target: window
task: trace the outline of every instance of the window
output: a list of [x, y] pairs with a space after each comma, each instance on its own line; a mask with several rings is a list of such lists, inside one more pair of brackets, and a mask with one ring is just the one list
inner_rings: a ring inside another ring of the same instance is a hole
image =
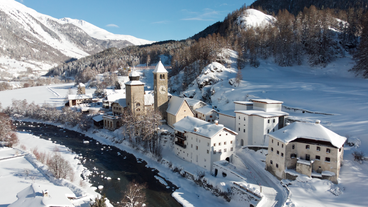
[[196, 146], [196, 150], [198, 150], [198, 146]]
[[140, 111], [139, 107], [137, 110], [136, 108], [136, 111]]
[[273, 151], [273, 148], [271, 146], [271, 151]]
[[139, 107], [140, 105], [140, 103], [136, 103], [136, 107]]
[[306, 160], [310, 161], [308, 160], [310, 160], [310, 155], [308, 154], [306, 154]]
[[193, 148], [193, 144], [191, 144], [191, 148]]
[[272, 142], [273, 144], [273, 140], [272, 138]]
[[320, 160], [320, 156], [316, 155], [315, 159], [318, 160]]
[[224, 152], [227, 152], [227, 149], [225, 147]]
[[295, 145], [292, 145], [292, 149], [295, 149]]
[[230, 144], [233, 144], [233, 141], [230, 141]]
[[310, 149], [310, 145], [306, 145], [306, 149]]
[[274, 161], [270, 160], [270, 164], [273, 164], [273, 162]]
[[282, 143], [282, 149], [284, 145]]
[[279, 151], [277, 149], [277, 155], [279, 155]]
[[330, 153], [331, 151], [328, 147], [326, 150], [326, 153]]
[[340, 147], [339, 152], [341, 152], [342, 147], [341, 149]]
[[230, 151], [233, 151], [233, 147], [232, 146]]
[[275, 130], [276, 129], [271, 130], [274, 132]]
[[240, 128], [238, 128], [238, 131], [240, 131]]
[[328, 157], [326, 157], [325, 160], [326, 162], [330, 162], [330, 158]]
[[279, 146], [279, 142], [277, 142], [277, 146]]
[[284, 153], [281, 153], [281, 157], [285, 156], [284, 155]]
[[214, 143], [213, 146], [216, 146], [216, 143]]
[[290, 158], [296, 158], [298, 156], [294, 153], [293, 152], [290, 156]]
[[224, 142], [224, 145], [226, 145], [226, 142]]
[[273, 123], [275, 123], [275, 119], [273, 119]]
[[244, 116], [244, 121], [246, 121], [246, 118]]
[[210, 146], [210, 143], [207, 143], [207, 146]]
[[245, 129], [243, 129], [244, 134], [245, 133]]
[[221, 142], [219, 142], [218, 145], [221, 146]]
[[221, 149], [219, 149], [218, 152], [221, 153]]
[[276, 164], [276, 168], [278, 168], [278, 164]]
[[212, 115], [209, 117], [212, 118]]
[[240, 121], [240, 116], [238, 118]]
[[316, 150], [319, 151], [320, 151], [320, 147], [317, 147]]
[[213, 154], [216, 154], [216, 150], [215, 151], [214, 149]]
[[207, 150], [207, 154], [209, 154], [209, 150]]
[[270, 120], [268, 120], [268, 123], [270, 123]]
[[221, 134], [218, 135], [221, 136]]
[[268, 133], [271, 131], [268, 129], [267, 132]]

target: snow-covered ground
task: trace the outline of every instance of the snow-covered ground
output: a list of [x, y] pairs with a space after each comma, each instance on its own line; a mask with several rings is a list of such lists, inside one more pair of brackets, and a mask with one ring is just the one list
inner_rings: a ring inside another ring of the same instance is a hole
[[[83, 181], [80, 176], [81, 174], [85, 174], [89, 171], [84, 168], [79, 159], [75, 159], [77, 155], [71, 152], [65, 147], [47, 140], [42, 139], [26, 132], [17, 133], [20, 144], [15, 148], [0, 148], [0, 181], [2, 188], [0, 188], [0, 206], [7, 206], [17, 200], [17, 193], [34, 183], [61, 186], [65, 186], [72, 190], [72, 191], [78, 198], [72, 202], [76, 206], [85, 207], [89, 207], [89, 201], [98, 195], [95, 191], [96, 188]], [[38, 152], [52, 154], [56, 148], [65, 160], [69, 161], [75, 173], [73, 182], [60, 179], [55, 179], [47, 172], [47, 168], [41, 163], [36, 160], [30, 153], [32, 149], [38, 149]], [[80, 186], [82, 182], [84, 186]], [[4, 186], [8, 186], [5, 189]], [[113, 206], [110, 203], [109, 206]]]
[[[361, 140], [360, 147], [345, 147], [344, 164], [341, 169], [339, 182], [338, 186], [326, 180], [312, 179], [301, 176], [298, 180], [290, 182], [291, 199], [286, 205], [307, 206], [366, 206], [365, 198], [368, 187], [366, 183], [368, 176], [368, 164], [355, 162], [351, 154], [355, 150], [362, 151], [368, 155], [368, 118], [368, 84], [367, 80], [357, 77], [348, 71], [354, 63], [350, 57], [342, 58], [331, 63], [325, 68], [311, 68], [305, 65], [290, 67], [280, 67], [268, 60], [262, 60], [260, 67], [254, 68], [247, 66], [242, 70], [243, 81], [237, 86], [231, 84], [236, 76], [235, 53], [227, 51], [225, 55], [230, 57], [231, 68], [227, 68], [221, 64], [215, 63], [208, 66], [197, 80], [184, 94], [191, 95], [200, 99], [203, 93], [197, 85], [211, 79], [217, 83], [203, 87], [214, 92], [211, 97], [212, 105], [217, 107], [221, 111], [234, 109], [233, 100], [247, 100], [253, 98], [267, 98], [284, 101], [284, 106], [293, 108], [285, 110], [289, 113], [291, 119], [314, 122], [318, 118], [323, 125], [341, 135]], [[139, 158], [147, 160], [148, 165], [159, 170], [161, 176], [171, 181], [180, 188], [172, 195], [188, 206], [212, 205], [217, 206], [235, 205], [234, 201], [229, 203], [194, 185], [148, 157], [126, 146], [118, 146], [123, 149], [134, 154]], [[72, 84], [65, 84], [21, 89], [0, 92], [0, 101], [3, 107], [10, 106], [12, 98], [22, 99], [41, 104], [45, 102], [51, 103], [62, 107], [64, 98]], [[193, 165], [182, 160], [173, 155], [169, 150], [165, 150], [163, 156], [179, 166], [190, 169], [194, 172], [197, 170]], [[152, 90], [153, 82], [150, 70], [142, 70], [145, 75], [142, 81]], [[107, 144], [114, 144], [97, 134], [90, 134], [96, 139]], [[264, 159], [264, 155], [260, 155], [258, 160], [260, 164], [264, 165], [260, 160]], [[213, 179], [214, 183], [219, 182]]]

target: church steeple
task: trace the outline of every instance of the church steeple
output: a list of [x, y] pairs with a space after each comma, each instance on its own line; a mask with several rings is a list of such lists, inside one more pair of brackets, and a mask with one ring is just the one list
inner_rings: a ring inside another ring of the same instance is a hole
[[154, 110], [161, 113], [162, 118], [166, 120], [166, 112], [168, 104], [168, 72], [164, 67], [160, 60], [155, 69], [153, 72], [154, 76]]
[[132, 113], [136, 115], [140, 115], [145, 113], [144, 94], [144, 83], [140, 81], [140, 76], [138, 72], [133, 69], [129, 76], [130, 82], [129, 80], [126, 84], [125, 82], [126, 88], [126, 102], [127, 106], [131, 111]]

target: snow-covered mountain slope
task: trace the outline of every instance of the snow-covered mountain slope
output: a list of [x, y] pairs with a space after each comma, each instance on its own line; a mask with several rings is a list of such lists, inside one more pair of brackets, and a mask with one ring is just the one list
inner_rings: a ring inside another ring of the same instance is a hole
[[[41, 14], [34, 10], [14, 0], [0, 0], [0, 57], [28, 63], [33, 61], [38, 63], [31, 69], [37, 69], [37, 65], [41, 65], [45, 63], [49, 65], [63, 62], [71, 58], [80, 58], [103, 50], [112, 47], [122, 48], [131, 45], [152, 43], [149, 41], [143, 40], [129, 36], [112, 34], [91, 24], [81, 20], [76, 20], [66, 19], [60, 20], [47, 15]], [[7, 62], [0, 62], [0, 70], [8, 70]]]
[[125, 40], [130, 42], [134, 44], [135, 45], [139, 45], [150, 44], [154, 42], [155, 41], [150, 41], [142, 39], [140, 39], [130, 35], [126, 35], [114, 34], [109, 32], [94, 25], [83, 20], [80, 20], [68, 18], [63, 18], [59, 20], [66, 22], [66, 23], [70, 23], [80, 28], [92, 37], [102, 40]]
[[264, 27], [271, 24], [272, 26], [276, 20], [273, 16], [265, 14], [262, 12], [258, 10], [254, 9], [247, 9], [237, 18], [237, 22], [240, 27], [245, 30], [252, 27]]
[[[213, 107], [222, 112], [226, 113], [235, 109], [233, 101], [246, 101], [253, 98], [265, 98], [283, 101], [283, 105], [287, 107], [282, 109], [290, 114], [289, 119], [310, 122], [321, 119], [321, 124], [339, 134], [343, 136], [348, 136], [350, 141], [358, 144], [354, 146], [345, 146], [343, 165], [340, 172], [339, 184], [335, 185], [329, 181], [301, 176], [289, 186], [292, 194], [291, 201], [297, 206], [323, 206], [347, 206], [366, 206], [366, 199], [367, 184], [361, 181], [368, 180], [368, 165], [366, 161], [362, 163], [356, 162], [351, 154], [355, 151], [362, 152], [366, 155], [368, 154], [368, 134], [367, 121], [368, 113], [367, 109], [368, 98], [367, 93], [368, 89], [367, 80], [356, 77], [354, 73], [348, 72], [354, 63], [350, 56], [339, 58], [324, 67], [310, 67], [306, 64], [292, 67], [281, 67], [269, 60], [262, 60], [258, 69], [247, 65], [241, 71], [243, 80], [238, 84], [234, 81], [237, 75], [236, 63], [228, 67], [217, 62], [212, 63], [205, 67], [202, 72], [189, 86], [187, 90], [181, 93], [187, 96], [206, 100], [211, 103]], [[179, 74], [170, 79], [172, 89], [179, 88], [185, 75]], [[235, 52], [228, 50], [226, 55], [229, 61], [237, 57]], [[285, 206], [295, 206], [291, 204]]]

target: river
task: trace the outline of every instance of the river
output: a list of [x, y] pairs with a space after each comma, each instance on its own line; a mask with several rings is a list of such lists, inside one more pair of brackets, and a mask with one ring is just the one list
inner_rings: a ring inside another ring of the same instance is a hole
[[[88, 177], [93, 186], [103, 185], [105, 187], [99, 193], [107, 197], [111, 203], [115, 204], [123, 199], [123, 194], [128, 184], [134, 180], [140, 183], [146, 183], [147, 187], [146, 192], [147, 206], [160, 207], [169, 207], [182, 206], [170, 195], [178, 188], [170, 182], [165, 180], [168, 185], [166, 186], [160, 183], [154, 176], [159, 176], [157, 170], [146, 167], [146, 162], [141, 160], [137, 160], [135, 156], [112, 146], [103, 145], [92, 139], [80, 133], [51, 125], [39, 123], [25, 122], [17, 123], [17, 131], [25, 131], [45, 139], [50, 139], [67, 147], [77, 154], [83, 156], [86, 161], [83, 165], [93, 173]], [[111, 177], [111, 181], [101, 177], [102, 174], [105, 177]], [[88, 140], [88, 145], [82, 142]]]

